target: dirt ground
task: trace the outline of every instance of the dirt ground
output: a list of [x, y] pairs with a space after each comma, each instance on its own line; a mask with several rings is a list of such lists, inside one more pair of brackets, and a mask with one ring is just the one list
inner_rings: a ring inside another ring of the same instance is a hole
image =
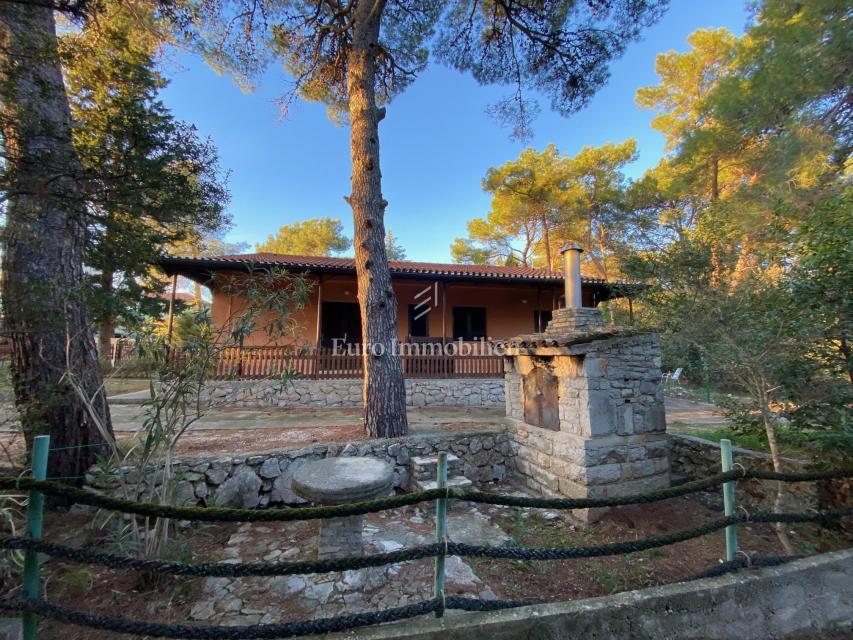
[[[179, 454], [188, 454], [242, 451], [255, 452], [269, 451], [292, 446], [305, 446], [318, 443], [364, 441], [368, 439], [361, 425], [346, 425], [340, 426], [272, 430], [263, 430], [245, 429], [229, 431], [217, 430], [195, 430], [176, 447]], [[441, 432], [450, 432], [474, 430], [480, 431], [494, 428], [488, 423], [449, 422], [442, 424]], [[419, 433], [413, 430], [409, 433]]]
[[[181, 454], [244, 452], [257, 453], [293, 446], [305, 446], [318, 443], [365, 440], [361, 408], [217, 408], [193, 425], [182, 438], [176, 450]], [[408, 415], [410, 433], [414, 435], [439, 432], [467, 430], [489, 430], [502, 428], [504, 413], [503, 406], [489, 407], [425, 407], [409, 408]], [[681, 399], [667, 399], [667, 419], [670, 430], [688, 433], [713, 427], [724, 422], [713, 406]], [[134, 439], [144, 420], [143, 409], [139, 404], [111, 404], [113, 424], [118, 440], [128, 442]], [[24, 449], [23, 439], [13, 428], [0, 429], [0, 466], [17, 466]], [[11, 415], [8, 407], [4, 414]]]
[[[533, 601], [563, 601], [603, 595], [682, 580], [721, 563], [724, 549], [723, 531], [666, 547], [622, 556], [561, 561], [522, 561], [467, 558], [477, 577], [501, 599], [529, 599]], [[584, 526], [573, 523], [564, 512], [478, 506], [479, 513], [510, 536], [508, 544], [541, 547], [583, 546], [645, 538], [692, 527], [720, 516], [718, 494], [712, 492], [673, 499], [650, 505], [621, 507], [608, 512], [599, 522]], [[163, 622], [187, 623], [190, 609], [202, 596], [204, 579], [146, 575], [62, 563], [49, 559], [43, 569], [45, 595], [50, 601], [96, 613]], [[45, 540], [127, 554], [133, 551], [113, 530], [115, 521], [104, 522], [99, 515], [78, 512], [49, 512], [46, 517]], [[201, 524], [181, 529], [165, 557], [187, 562], [227, 560], [227, 542], [239, 528], [240, 524]], [[787, 529], [799, 553], [809, 554], [849, 547], [853, 542], [853, 523], [849, 518], [844, 531], [827, 531], [812, 525], [794, 525]], [[317, 535], [317, 522], [277, 523], [274, 537], [283, 554], [294, 547], [310, 555]], [[778, 555], [784, 553], [769, 524], [738, 527], [738, 549], [751, 554]], [[105, 640], [122, 636], [43, 622], [40, 638], [47, 640]], [[388, 513], [386, 522], [418, 521], [418, 531], [428, 537], [434, 526], [431, 516], [413, 512], [411, 507]], [[20, 576], [8, 576], [0, 588], [3, 595], [15, 593]], [[260, 590], [256, 606], [285, 605], [270, 594]], [[282, 620], [298, 619], [305, 614], [297, 609], [282, 615]], [[368, 522], [380, 523], [379, 513], [367, 517]], [[264, 558], [242, 557], [243, 562], [260, 561]], [[510, 491], [510, 487], [493, 487], [498, 492]], [[454, 508], [470, 509], [466, 502]]]
[[[566, 601], [680, 581], [722, 562], [723, 531], [667, 547], [623, 556], [563, 561], [527, 561], [467, 559], [477, 576], [501, 599], [530, 599], [536, 601]], [[563, 513], [481, 507], [480, 512], [507, 535], [511, 544], [538, 547], [583, 546], [638, 539], [692, 527], [720, 516], [719, 494], [709, 493], [673, 499], [651, 505], [623, 507], [610, 512], [598, 522], [584, 527], [573, 523]], [[187, 623], [192, 606], [202, 597], [204, 579], [146, 575], [47, 561], [44, 566], [44, 592], [50, 601], [96, 613], [163, 622]], [[313, 410], [309, 409], [224, 409], [190, 431], [180, 444], [179, 453], [254, 452], [333, 441], [356, 441], [364, 439], [360, 409]], [[116, 531], [116, 520], [81, 510], [50, 512], [46, 515], [45, 540], [124, 554], [134, 553], [126, 538]], [[240, 525], [234, 524], [200, 524], [180, 529], [164, 556], [186, 562], [228, 560], [222, 553]], [[410, 410], [411, 433], [500, 428], [502, 408], [433, 408]], [[830, 532], [813, 525], [795, 525], [787, 529], [799, 553], [810, 554], [853, 546], [853, 522], [848, 521], [844, 530]], [[770, 525], [739, 526], [739, 549], [748, 553], [779, 555], [784, 553]], [[316, 537], [317, 523], [282, 524], [275, 536], [283, 553], [297, 546], [306, 552]], [[39, 637], [48, 640], [101, 640], [129, 637], [43, 622]], [[685, 401], [667, 407], [669, 418], [703, 427], [720, 418], [712, 408]], [[139, 419], [139, 405], [113, 406], [119, 439], [131, 439]], [[14, 595], [20, 583], [19, 574], [0, 571], [0, 595]], [[0, 443], [13, 458], [21, 453], [23, 441], [8, 432], [0, 435]], [[761, 492], [745, 486], [745, 493], [760, 500]], [[426, 535], [433, 529], [430, 516], [422, 526]], [[399, 518], [411, 520], [411, 513], [400, 509]], [[493, 492], [510, 492], [511, 487], [492, 487]], [[284, 607], [285, 601], [265, 603]], [[244, 562], [263, 560], [259, 558], [243, 558]], [[820, 637], [842, 638], [848, 635], [829, 635]], [[812, 505], [789, 506], [806, 510]], [[795, 640], [812, 640], [807, 635]]]
[[[512, 599], [532, 597], [546, 601], [565, 601], [666, 584], [689, 578], [713, 567], [724, 560], [724, 535], [722, 531], [665, 547], [619, 556], [561, 561], [472, 561], [475, 571], [501, 598]], [[670, 532], [694, 528], [700, 524], [720, 517], [720, 511], [709, 507], [697, 496], [687, 496], [649, 505], [631, 505], [612, 510], [600, 521], [587, 526], [577, 526], [560, 519], [547, 522], [536, 511], [524, 518], [516, 511], [504, 516], [500, 523], [519, 545], [542, 547], [588, 546], [660, 536]], [[787, 528], [798, 553], [808, 554], [846, 548], [853, 544], [852, 521], [846, 532], [830, 532], [813, 525], [798, 525]], [[749, 554], [768, 555], [784, 555], [784, 551], [770, 525], [758, 524], [738, 527], [738, 549]]]
[[[176, 449], [179, 455], [230, 453], [237, 451], [248, 454], [319, 443], [361, 441], [367, 438], [363, 429], [362, 410], [357, 408], [319, 409], [269, 408], [255, 409], [219, 408], [190, 428], [182, 437]], [[503, 428], [503, 407], [426, 407], [409, 409], [409, 433], [415, 435], [442, 432], [499, 430]], [[113, 405], [111, 409], [116, 437], [119, 442], [129, 443], [135, 440], [143, 420], [143, 409], [138, 405]], [[12, 430], [0, 430], [0, 467], [21, 467], [25, 444], [19, 432]]]

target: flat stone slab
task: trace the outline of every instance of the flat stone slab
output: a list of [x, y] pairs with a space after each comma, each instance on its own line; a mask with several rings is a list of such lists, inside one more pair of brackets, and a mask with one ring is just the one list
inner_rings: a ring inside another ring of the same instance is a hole
[[294, 474], [292, 488], [297, 495], [307, 500], [321, 504], [339, 504], [382, 497], [390, 492], [394, 479], [392, 466], [375, 458], [359, 457], [332, 458], [306, 463]]
[[[465, 476], [455, 476], [447, 479], [447, 486], [451, 488], [467, 488], [472, 486], [473, 482]], [[419, 490], [425, 491], [438, 488], [438, 484], [436, 480], [427, 480], [423, 481], [419, 480], [415, 480]]]
[[0, 640], [20, 640], [22, 637], [22, 623], [21, 619], [14, 618], [0, 618]]
[[491, 519], [475, 509], [465, 512], [448, 514], [447, 531], [448, 538], [453, 542], [473, 545], [504, 546], [511, 542], [512, 537], [496, 525], [492, 523]]
[[[429, 467], [437, 467], [438, 455], [434, 455], [432, 456], [415, 456], [411, 458], [411, 463], [416, 466]], [[447, 457], [448, 467], [452, 463], [459, 463], [459, 458], [454, 454], [448, 452]]]

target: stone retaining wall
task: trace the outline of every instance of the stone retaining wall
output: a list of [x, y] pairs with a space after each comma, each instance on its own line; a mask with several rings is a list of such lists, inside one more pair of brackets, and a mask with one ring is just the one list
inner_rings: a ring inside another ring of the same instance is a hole
[[[311, 380], [298, 379], [286, 384], [269, 380], [210, 381], [207, 385], [209, 391], [218, 401], [222, 401], [230, 406], [245, 407], [357, 407], [362, 405], [362, 379]], [[452, 379], [406, 379], [407, 406], [502, 406], [504, 402], [504, 379], [472, 378]]]
[[[688, 435], [669, 433], [669, 440], [671, 468], [673, 475], [688, 479], [701, 478], [721, 473], [721, 463], [720, 444], [716, 442]], [[772, 470], [772, 463], [769, 454], [752, 450], [737, 447], [733, 447], [733, 460], [748, 469]], [[801, 470], [807, 466], [807, 462], [788, 458], [782, 458], [787, 471]]]
[[[442, 451], [453, 453], [461, 459], [465, 476], [480, 486], [492, 482], [510, 480], [523, 490], [540, 495], [571, 495], [559, 479], [581, 470], [594, 476], [595, 484], [589, 494], [603, 497], [623, 494], [626, 484], [633, 494], [659, 488], [659, 470], [666, 466], [666, 441], [651, 443], [641, 439], [623, 438], [618, 445], [600, 440], [591, 441], [601, 447], [576, 447], [572, 434], [550, 431], [510, 420], [507, 430], [470, 431], [361, 442], [317, 444], [309, 447], [291, 448], [251, 455], [230, 456], [214, 455], [175, 461], [172, 471], [176, 484], [174, 494], [176, 504], [215, 504], [220, 506], [263, 507], [273, 504], [299, 504], [303, 502], [292, 492], [291, 484], [294, 472], [307, 461], [339, 456], [370, 456], [385, 460], [395, 467], [394, 488], [410, 490], [410, 458], [417, 456], [430, 456]], [[684, 480], [706, 477], [720, 472], [720, 449], [718, 443], [686, 435], [669, 434], [669, 458], [673, 478]], [[120, 475], [93, 467], [87, 477], [87, 484], [93, 489], [119, 495]], [[749, 469], [772, 469], [768, 454], [735, 447], [733, 460]], [[773, 495], [775, 483], [750, 480], [752, 492], [738, 492], [740, 503], [758, 502]], [[814, 500], [815, 483], [793, 483], [787, 490], [805, 500]], [[139, 499], [150, 499], [150, 481], [159, 486], [163, 480], [152, 472], [149, 482], [143, 483]], [[633, 475], [638, 476], [646, 467], [648, 482], [641, 476], [615, 484], [624, 474], [624, 464], [629, 464]], [[131, 467], [120, 470], [127, 485], [135, 485], [139, 476]], [[803, 461], [786, 459], [786, 471], [806, 467]], [[708, 495], [719, 497], [717, 490]]]
[[[675, 480], [682, 481], [704, 478], [721, 472], [721, 456], [719, 443], [692, 436], [668, 433], [670, 452], [671, 470]], [[736, 497], [737, 504], [750, 510], [768, 507], [775, 499], [778, 484], [774, 481], [749, 480], [739, 482]], [[801, 483], [785, 483], [785, 504], [793, 500], [787, 507], [791, 510], [801, 510], [803, 504], [816, 506], [819, 493], [819, 484], [811, 481]], [[747, 469], [773, 471], [773, 466], [769, 454], [733, 446], [733, 462]], [[722, 493], [716, 489], [698, 494], [701, 500], [708, 506], [715, 509], [722, 509]], [[809, 466], [808, 461], [783, 458], [783, 471], [790, 472], [804, 470]]]
[[[180, 460], [173, 464], [172, 471], [176, 484], [174, 489], [175, 503], [184, 505], [212, 503], [217, 505], [248, 508], [263, 507], [273, 504], [299, 504], [304, 502], [292, 492], [293, 475], [298, 468], [309, 461], [338, 456], [370, 456], [385, 460], [395, 467], [394, 488], [409, 489], [409, 462], [411, 457], [433, 455], [441, 451], [452, 452], [463, 461], [464, 474], [477, 485], [504, 480], [514, 465], [514, 451], [508, 435], [505, 431], [469, 431], [364, 442], [318, 444], [310, 447], [285, 449], [253, 455], [217, 456]], [[106, 474], [94, 466], [87, 476], [87, 484], [94, 489], [120, 495], [120, 482], [135, 485], [138, 478], [129, 468], [123, 471], [129, 475]], [[162, 484], [162, 474], [151, 473], [144, 483], [140, 497], [145, 498], [149, 483]]]
[[492, 640], [551, 640], [559, 638], [587, 638], [599, 640], [682, 640], [687, 638], [711, 640], [778, 640], [782, 638], [848, 638], [853, 625], [853, 550], [845, 550], [798, 560], [782, 566], [622, 593], [604, 597], [522, 607], [500, 611], [449, 616], [439, 621], [426, 617], [396, 624], [327, 636], [331, 640], [357, 637], [363, 640], [468, 640], [472, 638], [488, 638]]

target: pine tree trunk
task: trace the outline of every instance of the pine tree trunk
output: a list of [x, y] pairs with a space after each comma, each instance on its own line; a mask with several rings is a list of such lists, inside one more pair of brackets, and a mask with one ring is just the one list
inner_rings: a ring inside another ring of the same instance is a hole
[[853, 365], [853, 356], [850, 345], [843, 337], [838, 342], [838, 349], [843, 362], [842, 367], [847, 373], [848, 380], [852, 386], [853, 384]]
[[711, 160], [710, 191], [711, 199], [714, 203], [718, 200], [719, 196], [719, 160], [715, 158]]
[[[104, 438], [98, 426], [109, 436], [111, 425], [94, 340], [82, 290], [85, 212], [79, 180], [82, 170], [71, 141], [71, 117], [58, 59], [54, 14], [48, 6], [25, 2], [1, 2], [0, 11], [0, 116], [6, 163], [2, 188], [7, 193], [6, 224], [3, 233], [3, 308], [12, 348], [12, 371], [16, 402], [27, 443], [39, 433], [50, 433], [52, 448], [61, 448], [49, 456], [48, 477], [64, 477], [77, 483], [97, 457]], [[91, 403], [92, 413], [87, 411], [86, 403], [62, 377], [67, 373]]]
[[710, 260], [711, 266], [710, 285], [713, 290], [719, 290], [722, 283], [722, 259], [720, 255], [720, 247], [718, 239], [712, 239], [710, 249]]
[[355, 8], [353, 37], [348, 59], [347, 86], [351, 136], [352, 192], [349, 201], [353, 211], [354, 225], [354, 246], [364, 349], [364, 376], [365, 430], [370, 437], [395, 437], [407, 433], [405, 386], [400, 358], [395, 348], [397, 341], [396, 299], [393, 291], [385, 246], [384, 211], [387, 203], [382, 198], [378, 125], [385, 112], [377, 108], [375, 92], [375, 60], [384, 0], [370, 2], [359, 2]]
[[730, 277], [729, 282], [731, 289], [735, 289], [740, 286], [750, 273], [757, 265], [756, 257], [754, 252], [755, 244], [748, 236], [743, 236], [741, 243], [737, 261]]
[[546, 269], [548, 274], [552, 273], [553, 266], [552, 261], [552, 251], [550, 241], [550, 232], [547, 217], [543, 212], [541, 218], [541, 222], [543, 229], [543, 239], [545, 247], [546, 261]]

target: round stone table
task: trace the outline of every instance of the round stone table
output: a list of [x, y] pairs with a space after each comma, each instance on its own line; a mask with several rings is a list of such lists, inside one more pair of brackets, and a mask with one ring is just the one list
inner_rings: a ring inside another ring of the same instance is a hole
[[[292, 485], [294, 493], [306, 500], [319, 504], [340, 504], [380, 498], [388, 495], [393, 485], [393, 466], [374, 458], [360, 457], [332, 458], [306, 463], [295, 472]], [[363, 515], [325, 519], [320, 521], [320, 532], [318, 558], [323, 559], [362, 555]]]

